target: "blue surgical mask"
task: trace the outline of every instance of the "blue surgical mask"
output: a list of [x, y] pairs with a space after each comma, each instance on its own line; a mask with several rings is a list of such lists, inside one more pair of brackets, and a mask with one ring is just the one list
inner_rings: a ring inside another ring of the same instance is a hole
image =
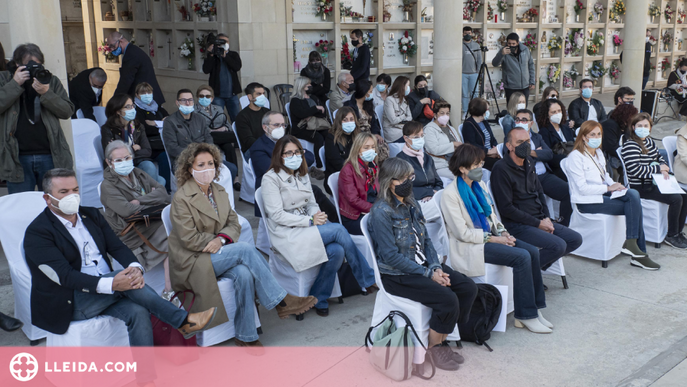
[[416, 139], [412, 139], [412, 146], [411, 146], [415, 151], [419, 151], [422, 150], [425, 144], [425, 139], [423, 138], [414, 138]]
[[153, 95], [152, 93], [150, 94], [144, 94], [140, 95], [140, 100], [144, 103], [148, 105], [152, 103], [153, 99]]
[[411, 90], [409, 86], [406, 86], [405, 91], [405, 96], [408, 96], [410, 94]]
[[371, 95], [367, 97], [366, 96], [365, 101], [371, 101], [375, 98]]
[[360, 157], [364, 162], [372, 162], [377, 156], [377, 154], [374, 149], [370, 149], [368, 150], [363, 152]]
[[117, 56], [121, 55], [122, 51], [121, 44], [118, 48], [112, 51], [111, 52], [112, 55]]
[[386, 91], [386, 85], [382, 84], [377, 84], [376, 87], [377, 91], [381, 93], [385, 91]]
[[484, 118], [486, 120], [490, 118], [490, 111], [487, 110], [485, 113]]
[[643, 139], [650, 136], [650, 129], [645, 127], [636, 127], [634, 130], [636, 135], [641, 138]]
[[207, 97], [203, 98], [199, 98], [199, 103], [201, 106], [206, 107], [210, 105], [212, 101], [212, 99], [210, 98], [206, 98]]
[[131, 160], [126, 160], [121, 162], [117, 162], [113, 163], [114, 165], [114, 171], [119, 175], [123, 176], [127, 176], [133, 171], [134, 167], [133, 159], [129, 159]]
[[192, 106], [183, 105], [179, 105], [179, 110], [182, 114], [187, 115], [192, 114], [190, 113], [194, 112], [194, 107]]
[[136, 117], [136, 111], [135, 109], [125, 110], [125, 114], [122, 118], [127, 121], [133, 121]]
[[355, 129], [356, 127], [356, 123], [354, 122], [343, 122], [342, 124], [342, 128], [344, 132], [348, 134], [352, 133]]
[[259, 95], [254, 102], [255, 105], [259, 107], [265, 107], [267, 104], [268, 100], [266, 96], [264, 95]]
[[590, 88], [584, 88], [582, 91], [582, 97], [585, 98], [591, 98], [592, 94], [592, 89]]
[[591, 138], [587, 143], [588, 146], [595, 149], [600, 147], [601, 145], [602, 139], [600, 138]]
[[516, 122], [515, 127], [521, 128], [525, 130], [529, 131], [529, 125], [526, 123], [517, 123]]
[[293, 155], [293, 156], [285, 158], [284, 159], [284, 166], [289, 169], [292, 170], [296, 170], [300, 168], [302, 164], [302, 156], [300, 155]]

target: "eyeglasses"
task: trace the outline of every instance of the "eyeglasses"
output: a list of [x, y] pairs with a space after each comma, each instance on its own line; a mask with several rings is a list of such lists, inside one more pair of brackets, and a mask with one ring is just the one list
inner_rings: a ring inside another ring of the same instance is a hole
[[194, 99], [190, 98], [192, 99], [178, 99], [177, 101], [184, 104], [192, 104], [194, 101]]
[[284, 123], [277, 123], [273, 124], [269, 124], [270, 127], [274, 129], [281, 128], [286, 128], [286, 124]]
[[127, 104], [126, 106], [125, 104], [123, 108], [127, 110], [130, 110], [134, 108], [134, 105], [132, 104]]
[[[411, 182], [415, 181], [415, 177], [416, 178], [415, 174], [411, 174], [413, 175], [410, 175], [407, 179], [402, 182], [403, 183], [408, 180], [412, 181]], [[393, 180], [400, 181], [402, 180], [396, 179]]]
[[303, 155], [304, 153], [304, 151], [300, 150], [297, 150], [293, 151], [287, 151], [281, 154], [287, 158], [293, 157], [294, 156]]
[[212, 98], [212, 95], [210, 94], [201, 94], [197, 97], [202, 98]]
[[514, 119], [515, 123], [527, 123], [531, 121], [527, 118], [521, 118], [517, 117]]
[[409, 138], [408, 139], [412, 140], [416, 139], [423, 138], [425, 137], [424, 133], [420, 136], [405, 136]]
[[126, 161], [128, 161], [132, 160], [132, 156], [130, 155], [123, 158], [120, 158], [112, 160], [113, 163], [118, 163]]

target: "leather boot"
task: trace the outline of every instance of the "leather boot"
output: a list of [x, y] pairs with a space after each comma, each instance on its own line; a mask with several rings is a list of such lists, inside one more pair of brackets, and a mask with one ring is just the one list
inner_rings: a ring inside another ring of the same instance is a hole
[[17, 330], [23, 327], [23, 323], [19, 320], [15, 318], [6, 315], [0, 312], [0, 329], [5, 331], [10, 332]]
[[205, 311], [197, 313], [192, 313], [188, 314], [185, 324], [177, 329], [183, 334], [185, 339], [188, 339], [194, 336], [199, 332], [205, 329], [214, 319], [217, 309], [215, 306]]
[[262, 343], [258, 340], [251, 342], [245, 342], [238, 339], [234, 338], [235, 345], [238, 347], [244, 347], [249, 355], [256, 356], [260, 356], [264, 355], [265, 351]]
[[288, 318], [291, 314], [297, 315], [301, 314], [309, 310], [317, 303], [317, 299], [313, 296], [302, 297], [298, 297], [288, 294], [276, 308], [278, 313], [278, 316], [282, 319]]

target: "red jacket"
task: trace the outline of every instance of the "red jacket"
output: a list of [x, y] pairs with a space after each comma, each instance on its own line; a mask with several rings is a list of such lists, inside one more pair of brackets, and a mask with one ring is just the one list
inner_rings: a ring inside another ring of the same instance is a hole
[[[346, 163], [340, 172], [338, 188], [340, 214], [350, 219], [355, 220], [363, 213], [369, 213], [374, 203], [367, 202], [367, 191], [365, 187], [366, 179], [364, 171], [362, 177], [357, 175], [351, 163]], [[378, 191], [379, 187], [377, 180], [375, 180], [375, 185]]]

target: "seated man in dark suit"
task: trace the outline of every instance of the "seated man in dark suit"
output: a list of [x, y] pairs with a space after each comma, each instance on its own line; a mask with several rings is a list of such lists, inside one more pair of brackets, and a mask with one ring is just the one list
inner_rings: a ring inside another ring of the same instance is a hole
[[107, 76], [104, 70], [98, 67], [82, 71], [69, 82], [69, 95], [70, 99], [75, 106], [75, 111], [72, 118], [77, 118], [76, 111], [81, 108], [84, 118], [90, 119], [96, 121], [93, 111], [93, 106], [100, 106], [102, 101], [102, 90], [107, 80]]
[[[130, 249], [116, 236], [97, 208], [80, 207], [79, 187], [74, 172], [67, 169], [52, 169], [45, 174], [43, 182], [44, 198], [48, 207], [27, 227], [24, 243], [26, 260], [32, 275], [31, 302], [32, 324], [55, 334], [64, 334], [69, 328], [71, 322], [93, 318], [100, 315], [107, 315], [123, 320], [127, 326], [130, 346], [153, 346], [153, 332], [150, 317], [151, 313], [164, 322], [179, 330], [186, 338], [190, 338], [210, 324], [218, 308], [214, 307], [203, 312], [190, 314], [162, 298], [144, 282], [143, 269]], [[113, 270], [108, 254], [123, 266], [125, 270]]]
[[[254, 185], [256, 190], [261, 187], [262, 177], [270, 168], [273, 151], [276, 143], [279, 139], [285, 135], [285, 129], [286, 125], [282, 114], [274, 111], [269, 111], [264, 116], [262, 120], [263, 135], [257, 139], [249, 149], [250, 153], [256, 180]], [[330, 221], [334, 222], [338, 222], [338, 217], [335, 206], [333, 204], [317, 185], [312, 184], [313, 192], [317, 203], [322, 211], [326, 213]], [[305, 149], [305, 155], [303, 155], [309, 168], [315, 161], [313, 153]], [[262, 217], [257, 204], [255, 207], [255, 217]]]

